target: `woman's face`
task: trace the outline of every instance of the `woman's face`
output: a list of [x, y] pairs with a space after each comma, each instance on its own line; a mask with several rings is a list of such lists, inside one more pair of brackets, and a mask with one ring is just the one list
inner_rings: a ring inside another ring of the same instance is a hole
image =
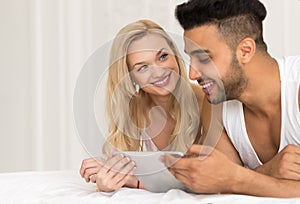
[[144, 91], [150, 94], [159, 95], [164, 96], [169, 94], [175, 89], [179, 76], [179, 68], [175, 57], [173, 52], [164, 38], [158, 35], [154, 34], [148, 34], [142, 38], [132, 42], [128, 48], [127, 63], [133, 81], [139, 85]]

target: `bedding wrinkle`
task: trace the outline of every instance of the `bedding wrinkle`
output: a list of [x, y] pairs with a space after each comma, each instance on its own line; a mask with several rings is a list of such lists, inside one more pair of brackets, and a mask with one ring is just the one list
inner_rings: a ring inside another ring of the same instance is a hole
[[67, 171], [25, 172], [5, 173], [0, 173], [0, 204], [63, 204], [67, 203], [78, 204], [115, 204], [119, 203], [126, 204], [156, 204], [160, 203], [165, 204], [178, 204], [185, 203], [194, 204], [192, 203], [203, 204], [211, 203], [218, 204], [254, 204], [283, 204], [281, 203], [289, 204], [300, 203], [300, 198], [285, 199], [256, 197], [252, 196], [238, 195], [226, 194], [228, 195], [214, 194], [195, 194], [176, 189], [169, 190], [165, 193], [153, 193], [142, 189], [122, 188], [119, 190], [112, 193], [96, 192], [96, 184], [84, 182], [78, 174], [77, 170], [69, 170]]

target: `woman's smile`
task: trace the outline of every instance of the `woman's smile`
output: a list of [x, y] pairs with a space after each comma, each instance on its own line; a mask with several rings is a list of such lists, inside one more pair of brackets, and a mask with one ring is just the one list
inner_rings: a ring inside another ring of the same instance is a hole
[[168, 85], [170, 81], [170, 77], [171, 73], [169, 74], [161, 79], [162, 80], [157, 81], [151, 84], [157, 87], [164, 87]]

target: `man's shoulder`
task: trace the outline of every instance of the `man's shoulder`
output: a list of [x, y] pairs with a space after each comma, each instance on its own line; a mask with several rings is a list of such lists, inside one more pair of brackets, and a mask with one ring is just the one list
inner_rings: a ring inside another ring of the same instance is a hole
[[236, 100], [229, 100], [224, 102], [223, 103], [223, 118], [232, 118], [236, 117], [239, 112], [242, 111], [243, 111], [243, 105], [240, 101]]
[[226, 107], [238, 107], [242, 105], [242, 102], [241, 102], [237, 100], [229, 100], [224, 102], [223, 101], [223, 106]]
[[300, 55], [298, 56], [288, 56], [281, 58], [275, 58], [279, 66], [280, 71], [281, 75], [281, 77], [280, 75], [281, 81], [287, 81], [300, 82]]
[[285, 62], [288, 63], [294, 64], [295, 63], [299, 64], [300, 62], [300, 55], [296, 55], [292, 56], [286, 56], [285, 58]]

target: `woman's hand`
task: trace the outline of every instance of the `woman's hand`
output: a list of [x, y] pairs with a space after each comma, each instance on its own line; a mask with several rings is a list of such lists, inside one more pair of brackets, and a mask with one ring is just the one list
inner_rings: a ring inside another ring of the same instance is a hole
[[87, 181], [85, 182], [90, 182], [97, 183], [98, 189], [101, 191], [109, 192], [112, 191], [117, 190], [123, 186], [135, 188], [137, 187], [138, 180], [132, 175], [136, 167], [133, 161], [121, 154], [114, 156], [110, 155], [107, 161], [100, 157], [96, 158], [90, 158], [83, 160], [80, 170], [80, 175]]
[[100, 172], [100, 170], [105, 162], [105, 161], [103, 158], [99, 157], [97, 158], [88, 158], [83, 160], [81, 165], [80, 172], [81, 177], [85, 179], [86, 182], [90, 182], [90, 181], [94, 183], [96, 182], [96, 177], [99, 170]]
[[114, 191], [119, 189], [123, 186], [125, 185], [128, 187], [137, 187], [137, 180], [133, 175], [134, 172], [136, 168], [134, 162], [132, 161], [127, 157], [121, 154], [119, 154], [108, 158], [103, 164], [103, 165], [97, 173], [96, 177], [96, 181], [98, 188], [98, 190], [108, 192]]

